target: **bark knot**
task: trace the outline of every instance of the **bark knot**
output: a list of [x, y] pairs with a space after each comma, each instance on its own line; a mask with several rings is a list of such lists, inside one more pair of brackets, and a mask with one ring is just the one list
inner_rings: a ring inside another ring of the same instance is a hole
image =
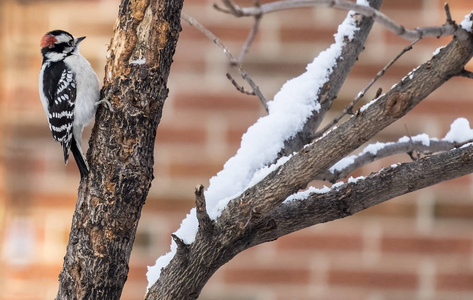
[[393, 92], [388, 98], [386, 102], [385, 109], [386, 114], [397, 118], [403, 115], [409, 106], [411, 98], [411, 96], [407, 93]]

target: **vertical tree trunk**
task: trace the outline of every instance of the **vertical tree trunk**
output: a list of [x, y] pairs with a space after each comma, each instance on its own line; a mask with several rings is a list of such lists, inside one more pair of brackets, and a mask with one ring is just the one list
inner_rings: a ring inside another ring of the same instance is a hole
[[56, 299], [119, 299], [127, 276], [129, 259], [140, 215], [153, 178], [153, 155], [155, 135], [162, 113], [163, 105], [168, 93], [166, 84], [180, 29], [180, 16], [183, 0], [133, 0], [122, 0], [107, 57], [106, 76], [103, 94], [112, 93], [111, 101], [115, 111], [111, 112], [104, 107], [99, 107], [89, 146], [87, 158], [91, 169], [88, 177], [81, 182], [79, 189], [79, 196], [72, 222], [71, 231], [63, 268], [59, 277], [59, 290]]

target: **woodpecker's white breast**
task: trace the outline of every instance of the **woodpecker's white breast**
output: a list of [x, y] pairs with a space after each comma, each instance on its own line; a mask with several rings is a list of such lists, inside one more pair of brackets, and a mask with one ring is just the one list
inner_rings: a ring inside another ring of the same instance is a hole
[[64, 62], [68, 68], [70, 68], [75, 75], [76, 87], [76, 98], [74, 112], [74, 126], [86, 126], [92, 119], [96, 110], [96, 104], [100, 99], [99, 81], [95, 72], [88, 61], [82, 56], [77, 52], [65, 58]]

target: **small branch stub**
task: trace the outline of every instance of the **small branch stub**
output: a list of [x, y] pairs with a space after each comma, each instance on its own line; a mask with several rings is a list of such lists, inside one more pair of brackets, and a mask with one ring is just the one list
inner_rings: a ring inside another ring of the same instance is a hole
[[178, 246], [178, 250], [186, 250], [188, 247], [188, 245], [180, 238], [176, 235], [175, 234], [171, 234], [171, 236], [174, 241], [177, 245]]
[[197, 217], [199, 224], [200, 229], [205, 233], [210, 235], [213, 231], [213, 222], [210, 218], [207, 212], [206, 208], [206, 204], [204, 192], [204, 186], [200, 184], [195, 187], [195, 195], [196, 211]]

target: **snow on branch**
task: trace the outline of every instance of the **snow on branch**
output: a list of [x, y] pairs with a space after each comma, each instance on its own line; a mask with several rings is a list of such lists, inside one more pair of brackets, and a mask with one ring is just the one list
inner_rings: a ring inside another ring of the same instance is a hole
[[216, 4], [213, 6], [218, 10], [238, 17], [259, 16], [269, 13], [297, 8], [315, 6], [326, 6], [346, 10], [351, 10], [363, 15], [371, 18], [376, 22], [382, 25], [390, 31], [403, 38], [410, 40], [414, 40], [421, 39], [425, 37], [435, 37], [455, 35], [460, 38], [465, 39], [467, 38], [468, 33], [461, 29], [465, 29], [471, 32], [471, 25], [469, 29], [464, 26], [459, 26], [451, 20], [449, 8], [447, 4], [445, 6], [447, 23], [441, 26], [431, 27], [421, 27], [410, 30], [405, 28], [403, 25], [397, 23], [381, 12], [371, 7], [365, 5], [361, 5], [347, 0], [286, 0], [267, 3], [252, 7], [240, 7], [231, 0], [222, 0], [224, 7], [221, 7]]
[[[377, 160], [398, 154], [407, 153], [414, 159], [420, 158], [420, 154], [427, 155], [434, 153], [448, 151], [457, 148], [473, 141], [473, 129], [471, 129], [468, 121], [464, 118], [457, 118], [451, 125], [451, 129], [443, 139], [439, 140], [435, 138], [431, 138], [426, 134], [420, 134], [413, 137], [404, 136], [396, 142], [381, 143], [379, 142], [366, 146], [359, 154], [345, 157], [334, 165], [326, 172], [315, 177], [315, 179], [333, 182], [341, 178], [345, 178], [347, 175], [365, 165]], [[417, 157], [412, 154], [417, 152]]]
[[[400, 164], [383, 169], [364, 178], [350, 180], [346, 183], [337, 183], [330, 188], [318, 189], [312, 188], [291, 196], [267, 215], [254, 224], [254, 228], [263, 228], [263, 230], [257, 230], [252, 240], [251, 246], [274, 240], [282, 236], [313, 225], [327, 222], [346, 217], [393, 198], [411, 192], [449, 180], [469, 174], [473, 172], [473, 146], [469, 144], [463, 147], [429, 156], [410, 162]], [[261, 225], [272, 222], [279, 225], [276, 227], [265, 226]]]
[[[327, 81], [332, 70], [340, 57], [342, 46], [348, 43], [358, 29], [352, 13], [348, 16], [340, 26], [333, 45], [317, 57], [307, 67], [307, 71], [298, 77], [288, 81], [268, 105], [269, 114], [259, 119], [242, 138], [241, 146], [236, 155], [227, 161], [222, 171], [211, 179], [209, 189], [202, 195], [200, 186], [196, 194], [197, 208], [206, 206], [208, 217], [194, 208], [183, 221], [179, 230], [175, 232], [171, 247], [171, 252], [159, 258], [154, 266], [148, 269], [149, 288], [156, 280], [159, 284], [162, 267], [169, 271], [176, 264], [181, 267], [192, 268], [199, 263], [198, 257], [179, 255], [179, 248], [187, 247], [193, 251], [206, 243], [201, 234], [203, 225], [199, 228], [199, 222], [213, 228], [220, 239], [212, 246], [225, 247], [237, 253], [234, 242], [240, 238], [252, 238], [257, 244], [265, 239], [256, 240], [264, 231], [255, 230], [259, 221], [273, 215], [281, 207], [286, 205], [284, 201], [291, 195], [304, 188], [318, 174], [323, 173], [336, 163], [358, 148], [381, 130], [403, 116], [450, 78], [459, 74], [473, 55], [473, 44], [469, 36], [465, 39], [454, 39], [428, 62], [420, 66], [389, 91], [338, 127], [293, 155], [286, 157], [271, 167], [265, 167], [275, 161], [286, 140], [299, 132], [312, 113], [320, 109], [321, 105], [318, 101], [318, 94]], [[410, 166], [422, 166], [418, 161], [427, 162], [443, 155], [437, 155], [432, 155], [410, 163]], [[453, 133], [446, 137], [451, 142], [456, 142], [459, 137]], [[241, 248], [248, 247], [252, 244], [239, 240]], [[279, 231], [280, 225], [274, 227], [270, 223], [267, 228]], [[341, 207], [340, 212], [348, 214], [352, 212]], [[461, 172], [448, 175], [451, 179]], [[371, 190], [379, 190], [371, 186], [364, 186]], [[359, 180], [360, 184], [370, 181]], [[346, 199], [338, 195], [339, 200]], [[428, 79], [429, 85], [424, 84]]]
[[[286, 82], [281, 89], [275, 96], [273, 101], [268, 102], [269, 115], [260, 118], [243, 136], [240, 147], [236, 154], [226, 162], [223, 169], [215, 176], [210, 179], [210, 184], [205, 193], [206, 206], [210, 219], [216, 220], [229, 201], [240, 195], [246, 189], [254, 184], [255, 173], [263, 169], [277, 159], [278, 154], [284, 146], [285, 141], [295, 135], [302, 127], [313, 111], [317, 111], [321, 108], [318, 99], [318, 91], [327, 83], [330, 74], [342, 52], [343, 46], [350, 42], [358, 28], [352, 13], [348, 13], [346, 18], [339, 27], [333, 44], [326, 50], [320, 53], [307, 67], [305, 73]], [[180, 227], [174, 234], [187, 244], [191, 244], [194, 240], [198, 230], [198, 222], [195, 208], [194, 207], [182, 222]], [[161, 269], [167, 265], [177, 251], [176, 241], [172, 241], [171, 252], [159, 258], [154, 266], [148, 268], [147, 278], [150, 286], [159, 278]], [[192, 22], [194, 26], [199, 23], [183, 14], [185, 20]], [[227, 55], [224, 45], [219, 45]], [[220, 42], [212, 37], [216, 45]], [[279, 163], [268, 170], [279, 167]], [[285, 160], [279, 160], [280, 165]]]

